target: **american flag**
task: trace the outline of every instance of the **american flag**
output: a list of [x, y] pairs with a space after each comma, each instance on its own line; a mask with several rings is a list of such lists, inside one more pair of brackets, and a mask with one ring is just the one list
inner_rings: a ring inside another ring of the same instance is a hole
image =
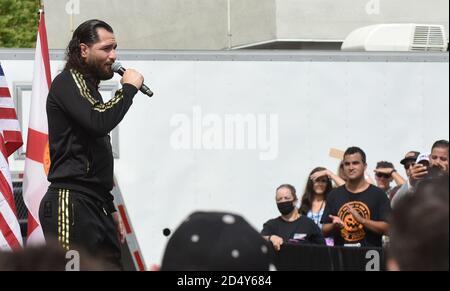
[[8, 161], [9, 156], [22, 146], [23, 142], [14, 104], [9, 91], [3, 69], [0, 62], [0, 153], [0, 241], [0, 251], [9, 250], [14, 250], [22, 248], [22, 240], [19, 223], [18, 223], [11, 178]]

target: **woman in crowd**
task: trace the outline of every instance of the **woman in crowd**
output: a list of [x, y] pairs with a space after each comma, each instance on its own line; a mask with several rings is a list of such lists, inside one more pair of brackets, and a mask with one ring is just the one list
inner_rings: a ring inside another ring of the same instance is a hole
[[264, 239], [272, 243], [275, 248], [278, 252], [283, 244], [300, 244], [305, 243], [326, 245], [319, 227], [314, 222], [305, 215], [301, 215], [297, 207], [298, 198], [297, 198], [295, 189], [292, 185], [284, 184], [277, 188], [276, 193], [276, 199], [277, 207], [281, 214], [281, 216], [270, 220], [265, 223], [261, 233]]
[[[301, 202], [300, 211], [301, 214], [305, 215], [314, 221], [321, 230], [323, 225], [320, 222], [325, 208], [327, 196], [333, 189], [333, 185], [332, 180], [337, 186], [341, 186], [345, 184], [344, 180], [327, 169], [322, 167], [317, 167], [310, 173]], [[333, 242], [331, 238], [326, 238], [327, 245], [333, 245]]]

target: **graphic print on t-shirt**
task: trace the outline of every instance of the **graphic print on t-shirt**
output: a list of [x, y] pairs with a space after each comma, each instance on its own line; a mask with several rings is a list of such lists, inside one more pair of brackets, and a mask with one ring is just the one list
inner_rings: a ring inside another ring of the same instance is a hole
[[350, 207], [356, 210], [360, 216], [366, 219], [370, 219], [370, 211], [368, 206], [360, 201], [353, 201], [343, 205], [339, 210], [337, 216], [342, 220], [344, 224], [344, 228], [341, 229], [341, 235], [343, 239], [349, 242], [354, 242], [359, 241], [365, 238], [366, 233], [363, 225], [358, 222], [350, 212]]

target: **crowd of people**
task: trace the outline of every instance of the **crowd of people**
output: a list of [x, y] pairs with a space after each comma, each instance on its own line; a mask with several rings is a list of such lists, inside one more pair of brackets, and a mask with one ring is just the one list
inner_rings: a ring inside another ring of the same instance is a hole
[[[264, 223], [259, 238], [255, 235], [255, 231], [241, 216], [228, 213], [194, 213], [184, 221], [168, 242], [161, 270], [267, 270], [276, 269], [273, 258], [281, 251], [284, 245], [311, 245], [378, 248], [385, 247], [388, 256], [387, 270], [448, 270], [449, 223], [448, 218], [449, 203], [448, 164], [449, 143], [445, 139], [434, 143], [429, 154], [421, 154], [416, 151], [409, 151], [400, 161], [408, 176], [404, 179], [391, 162], [383, 161], [378, 162], [374, 170], [375, 180], [370, 179], [367, 175], [366, 153], [359, 147], [351, 147], [345, 151], [339, 173], [335, 174], [326, 168], [318, 167], [311, 171], [303, 193], [299, 197], [296, 188], [290, 184], [282, 184], [275, 189], [275, 203], [281, 215]], [[382, 239], [390, 236], [389, 240]]]
[[[261, 234], [278, 252], [284, 244], [325, 244], [332, 246], [363, 247], [387, 247], [393, 259], [402, 257], [397, 250], [412, 254], [417, 251], [414, 256], [417, 260], [397, 260], [398, 264], [389, 264], [390, 268], [403, 270], [440, 269], [448, 270], [448, 161], [449, 143], [444, 139], [435, 142], [431, 148], [431, 153], [408, 152], [400, 162], [404, 166], [407, 176], [406, 180], [399, 174], [391, 162], [383, 161], [378, 162], [374, 171], [376, 180], [369, 179], [367, 175], [366, 153], [359, 147], [351, 147], [345, 151], [338, 175], [333, 174], [330, 170], [319, 167], [314, 169], [310, 174], [299, 204], [295, 187], [287, 183], [276, 188], [276, 203], [281, 215], [264, 223]], [[420, 217], [413, 211], [424, 208], [436, 215], [431, 218], [425, 215]], [[432, 202], [421, 205], [425, 197], [429, 198]], [[440, 202], [439, 207], [432, 209], [430, 205], [436, 206]], [[426, 238], [419, 234], [429, 234]], [[395, 181], [396, 186], [391, 185]]]
[[[407, 179], [401, 176], [390, 161], [379, 161], [374, 169], [375, 180], [367, 179], [366, 153], [359, 147], [351, 147], [345, 150], [340, 173], [336, 174], [324, 167], [317, 167], [309, 173], [305, 189], [299, 196], [295, 187], [289, 184], [280, 185], [275, 191], [275, 200], [280, 216], [267, 221], [259, 234], [241, 215], [224, 212], [195, 212], [185, 219], [169, 238], [160, 270], [249, 271], [263, 271], [276, 270], [275, 257], [284, 245], [312, 245], [352, 247], [386, 248], [388, 270], [448, 270], [449, 220], [448, 141], [441, 140], [434, 143], [429, 154], [422, 154], [416, 151], [409, 151], [400, 161], [406, 171]], [[60, 258], [65, 252], [54, 247], [49, 249], [50, 258], [42, 259], [47, 250], [32, 250], [0, 256], [0, 270], [65, 269], [66, 260]], [[102, 264], [90, 258], [80, 266], [86, 270], [119, 270], [113, 266]]]

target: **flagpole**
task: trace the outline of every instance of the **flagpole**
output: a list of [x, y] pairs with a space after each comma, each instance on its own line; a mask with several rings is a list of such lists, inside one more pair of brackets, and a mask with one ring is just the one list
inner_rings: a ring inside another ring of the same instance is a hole
[[43, 0], [39, 0], [38, 18], [38, 26], [41, 19], [42, 14], [44, 13], [44, 5]]
[[39, 18], [34, 66], [33, 81], [31, 96], [30, 113], [28, 129], [23, 187], [23, 196], [25, 204], [28, 209], [28, 227], [27, 246], [45, 244], [44, 234], [39, 222], [39, 209], [40, 203], [48, 188], [47, 172], [49, 167], [48, 148], [48, 129], [45, 105], [51, 83], [50, 61], [47, 38], [43, 1], [40, 1]]
[[44, 5], [43, 0], [40, 0], [39, 10], [38, 14], [39, 12], [39, 17], [43, 12], [44, 14]]

